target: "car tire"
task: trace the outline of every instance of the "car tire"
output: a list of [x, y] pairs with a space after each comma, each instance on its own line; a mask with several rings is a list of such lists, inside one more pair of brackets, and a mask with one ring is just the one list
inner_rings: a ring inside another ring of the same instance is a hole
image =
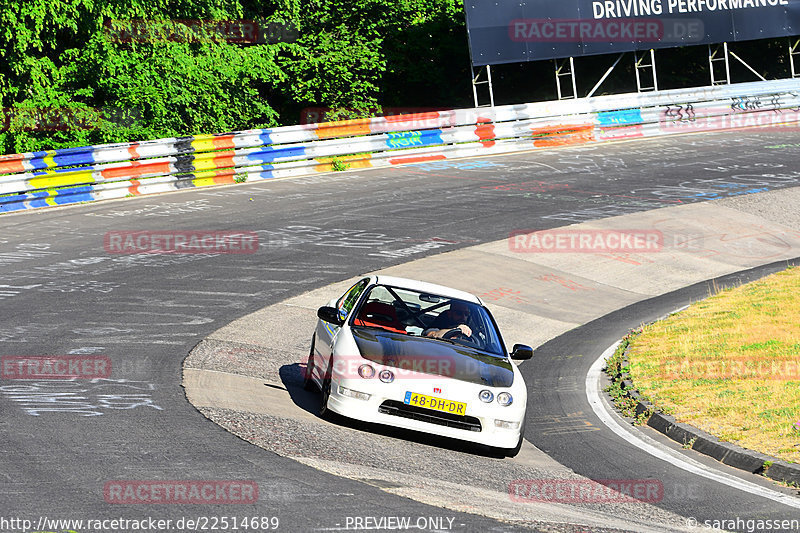
[[491, 446], [485, 446], [488, 450], [487, 454], [493, 458], [500, 459], [511, 458], [516, 456], [519, 452], [522, 446], [523, 437], [521, 436], [515, 448], [507, 448]]
[[505, 452], [505, 456], [508, 457], [514, 457], [518, 454], [522, 447], [524, 438], [523, 434], [521, 434], [517, 445], [515, 448], [508, 449], [504, 450]]
[[520, 451], [523, 444], [525, 432], [526, 420], [523, 416], [523, 420], [521, 425], [520, 434], [519, 440], [515, 448], [507, 449], [506, 448], [505, 453], [506, 457], [515, 457]]
[[512, 458], [518, 455], [523, 445], [525, 426], [525, 420], [523, 419], [520, 435], [517, 443], [514, 448], [505, 448], [490, 446], [489, 445], [490, 455], [499, 459]]
[[312, 341], [310, 350], [304, 375], [303, 386], [304, 390], [311, 392], [318, 390], [318, 389], [313, 379], [314, 361], [315, 340], [315, 336], [312, 336]]
[[326, 419], [330, 418], [332, 411], [328, 407], [328, 402], [330, 395], [332, 383], [331, 376], [331, 371], [329, 366], [322, 384], [319, 411], [320, 418]]

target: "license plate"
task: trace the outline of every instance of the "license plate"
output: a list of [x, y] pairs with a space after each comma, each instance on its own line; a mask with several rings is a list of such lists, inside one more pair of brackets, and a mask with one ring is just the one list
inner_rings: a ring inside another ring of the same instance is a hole
[[439, 411], [459, 415], [465, 415], [467, 403], [453, 401], [410, 392], [406, 392], [404, 400], [405, 404]]

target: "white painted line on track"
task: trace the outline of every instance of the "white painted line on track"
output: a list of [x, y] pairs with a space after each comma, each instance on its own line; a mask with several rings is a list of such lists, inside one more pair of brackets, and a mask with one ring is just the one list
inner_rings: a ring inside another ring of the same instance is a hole
[[600, 380], [602, 369], [607, 359], [613, 354], [620, 342], [618, 341], [604, 351], [589, 369], [585, 382], [587, 398], [594, 412], [609, 429], [629, 443], [633, 445], [655, 457], [696, 475], [718, 482], [727, 486], [795, 508], [800, 509], [800, 499], [795, 497], [772, 490], [729, 474], [712, 469], [661, 444], [641, 432], [624, 427], [610, 411], [600, 393]]

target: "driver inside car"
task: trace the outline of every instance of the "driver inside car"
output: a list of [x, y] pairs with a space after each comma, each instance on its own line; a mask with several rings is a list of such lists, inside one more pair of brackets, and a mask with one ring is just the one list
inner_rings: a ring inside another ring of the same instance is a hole
[[470, 313], [469, 307], [464, 302], [453, 302], [448, 310], [439, 314], [430, 327], [423, 332], [423, 335], [429, 337], [442, 338], [451, 331], [460, 330], [464, 336], [469, 337], [472, 335], [472, 329], [465, 323], [469, 321]]

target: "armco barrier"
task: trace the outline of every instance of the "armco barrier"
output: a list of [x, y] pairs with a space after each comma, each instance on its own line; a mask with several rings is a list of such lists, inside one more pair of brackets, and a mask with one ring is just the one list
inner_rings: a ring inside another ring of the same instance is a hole
[[378, 167], [602, 141], [771, 124], [786, 124], [800, 121], [800, 80], [793, 79], [645, 93], [627, 94], [496, 107], [442, 111], [218, 134], [74, 148], [0, 156], [0, 213], [26, 209], [169, 191], [187, 188], [332, 171], [335, 158], [353, 168]]

